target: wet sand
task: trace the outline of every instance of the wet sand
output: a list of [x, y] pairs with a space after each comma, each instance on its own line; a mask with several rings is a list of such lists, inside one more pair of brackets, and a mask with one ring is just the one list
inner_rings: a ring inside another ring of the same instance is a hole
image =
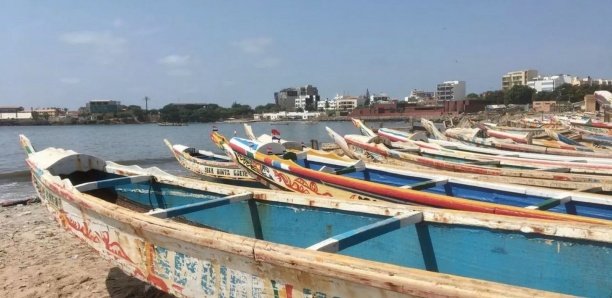
[[53, 219], [44, 206], [39, 203], [9, 207], [0, 207], [0, 292], [2, 296], [14, 298], [21, 297], [172, 297], [158, 291], [135, 279], [128, 276], [105, 260], [77, 238], [66, 232]]

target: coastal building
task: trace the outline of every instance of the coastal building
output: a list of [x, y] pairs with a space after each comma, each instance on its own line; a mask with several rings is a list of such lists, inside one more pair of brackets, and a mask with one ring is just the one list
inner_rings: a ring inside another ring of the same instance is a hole
[[23, 112], [24, 110], [24, 108], [20, 106], [21, 107], [11, 106], [0, 106], [0, 113], [14, 113]]
[[268, 121], [291, 120], [307, 120], [317, 118], [322, 114], [318, 112], [306, 112], [308, 111], [300, 112], [291, 112], [281, 111], [283, 112], [273, 113], [254, 114], [253, 116], [254, 120], [259, 121]]
[[12, 120], [21, 119], [32, 119], [32, 113], [30, 112], [18, 111], [20, 112], [10, 112], [8, 113], [0, 112], [0, 120], [7, 120], [14, 119]]
[[547, 113], [555, 110], [557, 103], [556, 101], [533, 101], [532, 105], [535, 112], [543, 112]]
[[574, 79], [575, 78], [569, 75], [561, 74], [560, 75], [548, 76], [539, 76], [535, 77], [528, 81], [526, 85], [536, 90], [536, 92], [547, 91], [553, 91], [558, 87], [564, 84], [571, 84]]
[[588, 76], [584, 78], [574, 77], [572, 80], [571, 84], [575, 86], [612, 86], [612, 79], [593, 79], [589, 76]]
[[437, 87], [436, 96], [438, 100], [461, 100], [465, 98], [466, 92], [466, 81], [446, 81], [436, 85]]
[[327, 100], [322, 100], [318, 101], [317, 106], [317, 110], [319, 111], [326, 110], [324, 111], [332, 110], [336, 110], [337, 108], [337, 104], [336, 100], [329, 100], [325, 99]]
[[[349, 111], [350, 111], [356, 108], [365, 104], [366, 99], [367, 98], [363, 96], [341, 95], [337, 94], [334, 98], [334, 100], [336, 103], [336, 110]], [[386, 100], [379, 97], [376, 97], [376, 101]]]
[[391, 98], [385, 93], [381, 93], [377, 94], [374, 94], [370, 96], [370, 105], [377, 103], [381, 103], [390, 102], [391, 100]]
[[410, 94], [409, 96], [404, 98], [405, 101], [414, 102], [419, 102], [424, 100], [431, 99], [435, 97], [435, 92], [431, 91], [425, 91], [421, 90], [413, 89]]
[[528, 81], [532, 79], [538, 75], [538, 70], [521, 70], [519, 71], [515, 71], [509, 72], [502, 76], [502, 91], [506, 91], [510, 89], [516, 85], [526, 85]]
[[86, 105], [86, 108], [87, 112], [91, 114], [98, 113], [115, 113], [119, 111], [120, 109], [120, 101], [108, 100], [91, 100], [93, 101], [89, 101]]
[[307, 86], [286, 88], [274, 93], [275, 103], [279, 106], [281, 110], [288, 111], [294, 111], [299, 108], [305, 110], [308, 104], [312, 104], [313, 109], [317, 106], [316, 102], [320, 100], [317, 88], [311, 85], [305, 85]]

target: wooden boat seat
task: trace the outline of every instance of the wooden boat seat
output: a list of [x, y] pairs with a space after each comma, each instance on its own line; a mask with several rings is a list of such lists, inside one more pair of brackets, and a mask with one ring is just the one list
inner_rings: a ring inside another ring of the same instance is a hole
[[467, 162], [464, 164], [475, 165], [500, 165], [500, 161], [496, 160], [487, 160], [483, 161], [473, 161]]
[[247, 192], [214, 199], [180, 206], [163, 209], [155, 209], [148, 212], [146, 214], [159, 218], [169, 218], [183, 215], [185, 214], [221, 206], [226, 205], [237, 202], [248, 200], [253, 198], [253, 193]]
[[542, 168], [534, 169], [538, 171], [556, 172], [565, 173], [569, 173], [571, 169], [570, 168], [562, 167], [553, 167], [549, 168]]
[[539, 210], [547, 210], [561, 204], [565, 204], [571, 201], [571, 196], [563, 196], [565, 197], [553, 198], [552, 198], [545, 200], [538, 204], [525, 207], [526, 209]]
[[362, 171], [366, 168], [365, 163], [361, 160], [358, 161], [352, 165], [338, 170], [334, 170], [331, 168], [326, 166], [322, 166], [318, 171], [322, 172], [339, 175]]
[[399, 215], [389, 218], [348, 231], [326, 239], [307, 248], [307, 249], [312, 250], [334, 253], [350, 247], [376, 237], [399, 229], [409, 225], [418, 223], [423, 220], [423, 214], [419, 211]]
[[413, 184], [406, 185], [399, 187], [402, 188], [416, 190], [421, 190], [448, 183], [448, 179], [443, 178], [439, 178], [439, 179], [428, 180], [420, 182]]
[[307, 158], [307, 153], [305, 152], [297, 152], [299, 153], [291, 152], [287, 152], [283, 154], [282, 158], [285, 159], [296, 161], [297, 160], [303, 160]]
[[122, 185], [138, 183], [147, 182], [152, 180], [153, 176], [147, 175], [139, 175], [137, 176], [130, 176], [126, 177], [114, 178], [89, 182], [84, 183], [76, 185], [75, 187], [78, 191], [83, 192], [89, 191], [97, 189], [106, 188]]

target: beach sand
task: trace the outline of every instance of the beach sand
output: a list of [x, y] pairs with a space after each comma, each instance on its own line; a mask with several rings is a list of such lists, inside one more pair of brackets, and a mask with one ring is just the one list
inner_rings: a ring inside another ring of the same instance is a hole
[[57, 224], [44, 206], [39, 203], [9, 207], [0, 207], [0, 292], [2, 296], [14, 298], [21, 297], [174, 297], [163, 293], [125, 274], [105, 260], [77, 238], [68, 233]]

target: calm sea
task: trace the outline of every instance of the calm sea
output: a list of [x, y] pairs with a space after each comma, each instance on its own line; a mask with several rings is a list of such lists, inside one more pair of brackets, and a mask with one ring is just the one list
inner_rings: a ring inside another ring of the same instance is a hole
[[[156, 166], [175, 175], [192, 176], [186, 171], [182, 170], [163, 142], [164, 137], [174, 143], [214, 151], [219, 151], [210, 141], [209, 136], [213, 125], [217, 126], [220, 132], [229, 137], [236, 132], [239, 137], [245, 137], [242, 124], [220, 123], [222, 124], [191, 124], [187, 126], [159, 126], [155, 124], [137, 125], [108, 125], [0, 127], [0, 142], [2, 150], [0, 157], [0, 200], [21, 198], [35, 196], [30, 182], [30, 178], [24, 161], [25, 155], [19, 144], [18, 135], [23, 134], [27, 136], [36, 150], [41, 150], [47, 147], [70, 149], [80, 153], [85, 153], [123, 164], [135, 164], [145, 167]], [[298, 122], [290, 122], [284, 125], [264, 122], [251, 123], [255, 135], [269, 134], [272, 128], [278, 129], [284, 138], [309, 144], [311, 139], [317, 139], [320, 143], [331, 142], [325, 131], [325, 125], [342, 134], [359, 134], [358, 130], [349, 122], [320, 122], [316, 123]], [[385, 122], [384, 127], [404, 127], [404, 123]]]

